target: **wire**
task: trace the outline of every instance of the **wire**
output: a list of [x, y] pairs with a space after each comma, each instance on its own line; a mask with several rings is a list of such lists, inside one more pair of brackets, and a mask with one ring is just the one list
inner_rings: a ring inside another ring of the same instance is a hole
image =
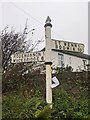
[[30, 17], [37, 22], [42, 25], [42, 23], [31, 15], [31, 14], [26, 11], [22, 8], [18, 6], [10, 0], [9, 0], [11, 4], [24, 13], [25, 13], [26, 16], [26, 14], [30, 16], [28, 17]]
[[[41, 22], [34, 17], [32, 15], [22, 8], [18, 6], [10, 0], [9, 0], [11, 4], [21, 11], [25, 14], [29, 15], [29, 17], [31, 17], [34, 21], [38, 22], [41, 26], [43, 26], [42, 22]], [[55, 34], [59, 37], [61, 36], [56, 32], [53, 30], [52, 30], [54, 33]]]

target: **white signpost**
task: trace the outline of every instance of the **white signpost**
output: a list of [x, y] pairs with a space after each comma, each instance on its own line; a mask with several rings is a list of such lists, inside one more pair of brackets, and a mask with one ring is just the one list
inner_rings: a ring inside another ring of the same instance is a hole
[[[59, 84], [59, 82], [57, 78], [55, 77], [52, 78], [52, 70], [51, 66], [52, 64], [51, 60], [52, 48], [51, 31], [52, 24], [51, 23], [50, 24], [51, 20], [49, 17], [49, 15], [46, 20], [45, 27], [44, 25], [45, 29], [45, 54], [44, 56], [44, 52], [40, 51], [42, 52], [38, 52], [22, 53], [16, 53], [11, 56], [11, 62], [14, 63], [29, 62], [36, 62], [34, 61], [40, 62], [44, 62], [45, 60], [46, 68], [46, 101], [49, 105], [50, 104], [51, 109], [52, 107], [52, 88], [54, 88], [58, 86]], [[52, 85], [52, 81], [54, 82]]]
[[51, 58], [52, 50], [51, 52], [52, 46], [51, 34], [51, 30], [52, 24], [49, 22], [51, 22], [51, 18], [50, 20], [49, 15], [46, 20], [45, 27], [44, 25], [45, 29], [45, 57], [46, 71], [46, 102], [51, 105], [50, 106], [52, 109], [52, 90], [51, 86], [52, 82], [52, 73], [51, 64], [52, 66]]
[[[46, 102], [51, 105], [50, 106], [52, 109], [52, 88], [54, 88], [59, 85], [59, 82], [57, 78], [55, 77], [52, 78], [52, 70], [51, 66], [52, 64], [51, 60], [52, 52], [52, 47], [51, 32], [51, 28], [52, 26], [50, 17], [48, 16], [46, 20], [45, 27], [44, 25], [45, 29], [45, 57], [46, 71]], [[52, 85], [52, 80], [54, 82]]]
[[45, 60], [44, 56], [44, 52], [31, 52], [27, 53], [16, 53], [12, 55], [11, 56], [11, 62], [14, 63], [28, 62], [37, 62], [35, 61], [40, 62], [44, 62]]

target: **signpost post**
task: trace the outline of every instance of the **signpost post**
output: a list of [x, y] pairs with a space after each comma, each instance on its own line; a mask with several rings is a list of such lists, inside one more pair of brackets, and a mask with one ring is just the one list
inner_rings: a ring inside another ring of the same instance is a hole
[[[16, 63], [27, 62], [36, 62], [34, 61], [40, 62], [44, 62], [45, 60], [46, 69], [46, 102], [51, 105], [50, 106], [52, 109], [52, 88], [54, 88], [59, 85], [59, 82], [57, 78], [55, 77], [52, 78], [52, 70], [51, 66], [52, 64], [51, 60], [52, 56], [52, 47], [51, 32], [51, 28], [52, 26], [50, 17], [48, 16], [46, 20], [45, 27], [44, 25], [45, 29], [45, 54], [44, 56], [44, 52], [40, 51], [42, 52], [38, 52], [34, 53], [36, 52], [24, 53], [16, 53], [11, 56], [12, 59], [11, 60], [12, 63]], [[52, 80], [54, 83], [55, 84], [52, 84]], [[45, 59], [44, 58], [45, 55]]]
[[52, 90], [51, 86], [52, 82], [52, 75], [51, 64], [52, 66], [51, 57], [51, 51], [52, 47], [51, 34], [51, 30], [52, 24], [50, 23], [51, 21], [50, 17], [48, 16], [46, 20], [45, 27], [44, 25], [45, 29], [45, 57], [46, 71], [46, 102], [51, 105], [50, 106], [52, 109]]

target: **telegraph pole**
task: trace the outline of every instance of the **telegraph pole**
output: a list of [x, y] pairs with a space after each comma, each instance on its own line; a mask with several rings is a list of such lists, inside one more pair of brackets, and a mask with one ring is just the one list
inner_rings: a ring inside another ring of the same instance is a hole
[[48, 104], [52, 104], [52, 90], [51, 86], [52, 82], [52, 75], [51, 64], [52, 66], [51, 57], [51, 51], [52, 47], [51, 34], [51, 28], [52, 26], [50, 17], [48, 16], [45, 23], [44, 28], [45, 26], [45, 57], [46, 71], [46, 101]]

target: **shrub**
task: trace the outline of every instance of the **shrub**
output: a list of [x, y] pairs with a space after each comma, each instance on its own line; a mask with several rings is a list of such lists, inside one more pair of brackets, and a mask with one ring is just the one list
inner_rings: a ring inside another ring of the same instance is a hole
[[80, 100], [80, 99], [78, 100], [70, 96], [65, 90], [60, 90], [62, 91], [58, 91], [54, 93], [54, 100], [53, 109], [52, 116], [53, 120], [55, 117], [57, 120], [70, 119], [75, 119], [84, 118], [88, 118], [88, 99], [84, 99]]
[[3, 120], [10, 119], [8, 120], [16, 119], [20, 119], [24, 120], [24, 119], [26, 120], [31, 118], [35, 118], [35, 114], [38, 113], [35, 111], [41, 111], [44, 107], [45, 105], [41, 98], [35, 97], [30, 98], [30, 97], [25, 98], [25, 97], [17, 95], [13, 95], [15, 96], [4, 96], [3, 99], [3, 104], [2, 102], [3, 107], [2, 112], [2, 116]]

